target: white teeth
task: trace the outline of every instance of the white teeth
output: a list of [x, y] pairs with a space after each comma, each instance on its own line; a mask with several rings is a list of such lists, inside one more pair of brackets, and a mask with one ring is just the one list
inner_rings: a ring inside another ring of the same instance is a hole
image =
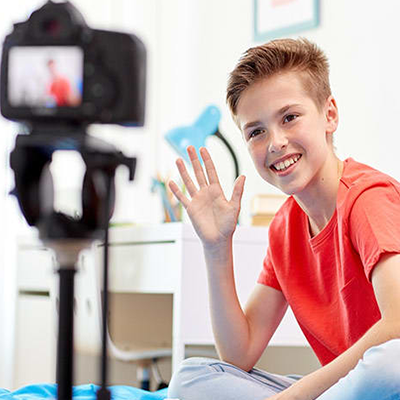
[[285, 161], [274, 164], [273, 166], [276, 170], [281, 171], [287, 169], [288, 167], [296, 162], [297, 162], [300, 157], [300, 155], [297, 155], [293, 157], [285, 160]]

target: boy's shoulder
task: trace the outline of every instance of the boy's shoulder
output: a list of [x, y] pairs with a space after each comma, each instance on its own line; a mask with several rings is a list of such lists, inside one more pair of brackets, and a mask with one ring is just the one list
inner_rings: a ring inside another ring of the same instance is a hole
[[391, 182], [399, 186], [399, 183], [393, 177], [370, 166], [354, 160], [353, 158], [349, 158], [344, 161], [344, 165], [343, 174], [341, 178], [341, 182], [348, 188], [359, 186], [364, 186], [370, 184], [374, 185], [380, 182], [382, 183]]
[[343, 174], [340, 180], [341, 184], [339, 188], [337, 203], [338, 214], [341, 216], [341, 220], [348, 220], [352, 214], [354, 210], [369, 209], [372, 205], [375, 210], [381, 209], [386, 207], [390, 204], [395, 207], [400, 206], [400, 184], [395, 178], [368, 165], [361, 163], [350, 158], [344, 161], [344, 165]]
[[395, 178], [368, 165], [358, 162], [351, 158], [347, 158], [344, 162], [343, 174], [341, 178], [341, 186], [339, 187], [338, 200], [338, 207], [346, 201], [347, 202], [353, 200], [354, 201], [362, 194], [373, 188], [388, 188], [391, 190], [395, 189], [400, 194], [400, 183]]

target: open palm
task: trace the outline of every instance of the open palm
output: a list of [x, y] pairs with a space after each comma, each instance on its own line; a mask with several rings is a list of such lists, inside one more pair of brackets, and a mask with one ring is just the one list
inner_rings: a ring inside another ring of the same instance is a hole
[[245, 178], [242, 176], [237, 179], [235, 183], [231, 199], [227, 200], [222, 190], [214, 164], [207, 150], [203, 147], [200, 152], [206, 170], [207, 178], [193, 146], [188, 146], [188, 152], [193, 168], [197, 182], [198, 188], [194, 183], [187, 170], [182, 159], [177, 159], [177, 166], [180, 174], [190, 196], [190, 199], [184, 195], [175, 182], [170, 182], [170, 189], [185, 208], [198, 235], [205, 246], [215, 246], [229, 238], [233, 235], [237, 224]]

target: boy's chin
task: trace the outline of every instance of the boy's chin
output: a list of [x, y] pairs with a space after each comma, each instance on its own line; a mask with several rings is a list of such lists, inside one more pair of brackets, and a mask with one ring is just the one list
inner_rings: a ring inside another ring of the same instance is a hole
[[284, 194], [288, 196], [290, 196], [298, 194], [305, 188], [304, 185], [303, 186], [301, 182], [295, 182], [294, 180], [291, 182], [288, 181], [284, 183], [283, 184], [282, 180], [272, 174], [265, 174], [265, 170], [264, 172], [264, 176], [260, 173], [261, 176], [267, 183], [276, 188]]
[[288, 196], [295, 196], [301, 193], [304, 188], [298, 185], [293, 185], [287, 184], [289, 185], [282, 185], [270, 183], [284, 194]]

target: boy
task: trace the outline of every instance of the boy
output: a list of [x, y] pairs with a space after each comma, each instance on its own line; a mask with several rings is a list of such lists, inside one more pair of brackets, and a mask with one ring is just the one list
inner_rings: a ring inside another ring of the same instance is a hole
[[[188, 148], [198, 186], [193, 183], [181, 159], [177, 160], [177, 166], [191, 198], [184, 196], [175, 183], [170, 183], [171, 190], [184, 206], [203, 245], [208, 275], [212, 321], [217, 349], [221, 360], [187, 359], [171, 380], [169, 396], [189, 400], [251, 400], [271, 399], [276, 400], [333, 400], [400, 399], [400, 184], [390, 177], [351, 159], [340, 161], [335, 154], [332, 137], [338, 126], [338, 110], [330, 89], [327, 59], [320, 49], [305, 39], [274, 41], [248, 50], [231, 74], [227, 91], [227, 102], [258, 172], [264, 180], [291, 196], [278, 212], [269, 229], [269, 247], [257, 284], [244, 309], [240, 307], [235, 290], [233, 274], [232, 240], [238, 217], [245, 179], [242, 175], [235, 183], [231, 200], [224, 198], [213, 163], [206, 149], [200, 151], [205, 167], [205, 173], [193, 147]], [[285, 313], [289, 303], [307, 339], [322, 364], [320, 369], [298, 380], [253, 369]]]

